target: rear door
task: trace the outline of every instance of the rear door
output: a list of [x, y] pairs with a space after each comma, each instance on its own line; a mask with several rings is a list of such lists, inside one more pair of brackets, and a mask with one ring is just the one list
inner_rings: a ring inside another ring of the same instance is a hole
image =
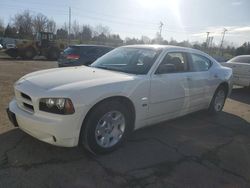
[[199, 54], [194, 53], [190, 53], [188, 52], [189, 73], [187, 75], [188, 80], [189, 92], [190, 107], [193, 108], [201, 108], [206, 105], [207, 105], [208, 100], [210, 99], [209, 96], [210, 87], [208, 81], [209, 83], [210, 75], [211, 77], [209, 70], [212, 65], [212, 64], [211, 60]]

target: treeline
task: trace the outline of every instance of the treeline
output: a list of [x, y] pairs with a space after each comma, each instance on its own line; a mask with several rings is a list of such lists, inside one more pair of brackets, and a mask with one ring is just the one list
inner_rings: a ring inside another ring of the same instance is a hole
[[225, 60], [228, 59], [235, 55], [250, 54], [250, 42], [244, 43], [241, 47], [237, 48], [230, 46], [223, 47], [222, 49], [217, 46], [208, 46], [205, 42], [203, 43], [195, 42], [197, 43], [191, 43], [188, 41], [177, 42], [176, 40], [172, 39], [169, 41], [165, 40], [161, 37], [159, 33], [156, 33], [156, 36], [152, 39], [146, 36], [142, 36], [140, 39], [136, 38], [130, 38], [126, 37], [123, 41], [119, 34], [112, 34], [110, 28], [106, 26], [100, 25], [94, 27], [89, 25], [81, 25], [75, 20], [72, 24], [71, 29], [69, 35], [69, 28], [67, 23], [65, 23], [59, 27], [53, 19], [46, 16], [40, 13], [35, 15], [31, 14], [29, 10], [25, 10], [24, 12], [16, 14], [7, 25], [5, 28], [3, 21], [0, 18], [0, 37], [7, 37], [19, 39], [32, 39], [36, 33], [42, 31], [51, 32], [56, 34], [56, 38], [62, 40], [71, 40], [71, 43], [85, 43], [104, 44], [108, 45], [117, 46], [135, 44], [159, 44], [172, 45], [195, 48], [207, 52], [215, 57], [219, 57], [223, 56]]
[[60, 27], [57, 26], [55, 21], [51, 18], [49, 18], [41, 13], [35, 15], [31, 14], [29, 10], [25, 10], [24, 12], [16, 14], [7, 25], [5, 28], [2, 20], [0, 20], [0, 37], [6, 37], [20, 39], [33, 39], [35, 34], [42, 31], [45, 32], [51, 32], [55, 34], [57, 39], [66, 40], [70, 39], [72, 42], [77, 43], [92, 42], [101, 43], [105, 44], [106, 42], [115, 46], [123, 45], [123, 41], [118, 34], [112, 34], [107, 26], [99, 25], [95, 27], [88, 25], [81, 25], [75, 20], [72, 24], [71, 29], [69, 35], [69, 28], [67, 23]]
[[53, 32], [53, 34], [56, 30], [56, 23], [52, 18], [50, 19], [46, 16], [40, 13], [36, 14], [38, 15], [33, 15], [27, 10], [22, 13], [17, 14], [12, 18], [10, 24], [9, 22], [5, 28], [3, 22], [4, 21], [0, 21], [0, 36], [5, 37], [15, 38], [24, 39], [29, 39], [33, 38], [33, 37], [36, 32], [43, 31]]

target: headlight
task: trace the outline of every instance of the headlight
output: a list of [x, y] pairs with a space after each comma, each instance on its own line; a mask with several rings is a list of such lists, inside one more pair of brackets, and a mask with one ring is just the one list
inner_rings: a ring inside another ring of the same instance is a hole
[[41, 98], [39, 104], [39, 110], [52, 113], [59, 114], [73, 114], [75, 112], [73, 104], [71, 100], [67, 98]]

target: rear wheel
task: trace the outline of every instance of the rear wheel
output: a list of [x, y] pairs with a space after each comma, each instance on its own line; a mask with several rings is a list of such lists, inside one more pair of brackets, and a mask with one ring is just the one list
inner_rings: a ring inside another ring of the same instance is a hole
[[212, 100], [210, 104], [209, 111], [211, 113], [215, 114], [222, 111], [223, 108], [225, 103], [227, 93], [225, 87], [221, 85], [222, 86], [219, 86], [215, 92], [215, 93]]
[[57, 60], [59, 56], [60, 52], [59, 49], [55, 48], [50, 48], [47, 53], [46, 58], [49, 60]]
[[22, 51], [22, 56], [21, 54], [22, 58], [27, 59], [29, 60], [34, 58], [36, 54], [36, 50], [35, 52], [34, 48], [30, 47], [28, 48], [27, 48]]
[[101, 103], [94, 108], [90, 113], [87, 118], [85, 123], [81, 131], [81, 144], [85, 145], [87, 149], [94, 153], [98, 154], [110, 152], [116, 149], [122, 143], [132, 130], [132, 123], [133, 123], [129, 117], [129, 111], [126, 106], [118, 101], [108, 101]]

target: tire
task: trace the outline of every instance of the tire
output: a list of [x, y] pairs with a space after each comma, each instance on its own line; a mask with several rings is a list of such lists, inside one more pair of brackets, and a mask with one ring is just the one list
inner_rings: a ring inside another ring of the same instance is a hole
[[22, 58], [27, 59], [29, 60], [34, 58], [36, 54], [35, 50], [31, 47], [24, 49], [22, 53]]
[[12, 49], [7, 49], [5, 52], [6, 54], [13, 58], [19, 57], [18, 56], [18, 50], [15, 48], [10, 48]]
[[217, 114], [217, 113], [221, 112], [224, 106], [227, 94], [227, 91], [225, 87], [221, 85], [216, 89], [216, 90], [213, 97], [208, 110], [209, 112], [209, 113], [213, 114]]
[[125, 105], [118, 101], [113, 101], [109, 100], [100, 103], [93, 109], [87, 117], [82, 128], [80, 136], [80, 144], [85, 146], [90, 152], [97, 154], [102, 154], [111, 152], [118, 148], [122, 143], [128, 136], [132, 131], [133, 127], [133, 123], [130, 112]]
[[55, 48], [51, 48], [51, 50], [50, 48], [46, 57], [48, 60], [57, 60], [59, 56], [59, 52], [60, 54], [59, 49]]

